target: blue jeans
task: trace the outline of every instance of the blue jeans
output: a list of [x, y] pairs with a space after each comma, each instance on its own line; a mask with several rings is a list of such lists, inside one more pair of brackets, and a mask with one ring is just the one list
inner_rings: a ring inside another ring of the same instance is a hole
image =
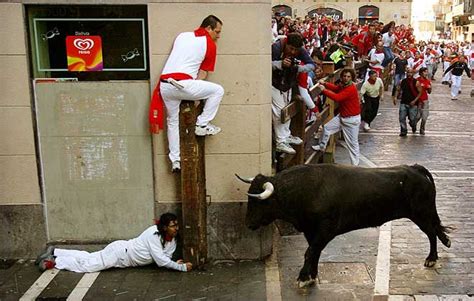
[[384, 59], [382, 63], [382, 66], [385, 67], [387, 66], [389, 62], [391, 62], [394, 58], [394, 56], [391, 47], [383, 47], [384, 49]]
[[416, 106], [412, 106], [405, 104], [400, 104], [399, 113], [399, 119], [401, 131], [401, 133], [407, 133], [407, 125], [406, 121], [407, 115], [409, 120], [409, 126], [410, 124], [411, 128], [416, 130], [416, 125], [417, 121], [416, 119], [418, 110]]
[[396, 94], [396, 90], [397, 86], [399, 86], [402, 80], [406, 78], [406, 73], [402, 73], [404, 74], [394, 74], [394, 80], [392, 92], [392, 96], [395, 96]]

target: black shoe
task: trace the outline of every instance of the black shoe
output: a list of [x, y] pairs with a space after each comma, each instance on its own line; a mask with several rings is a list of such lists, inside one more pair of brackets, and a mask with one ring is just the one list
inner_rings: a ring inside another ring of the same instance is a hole
[[463, 91], [459, 90], [458, 94], [461, 94], [462, 92]]
[[422, 129], [420, 129], [420, 135], [425, 135], [425, 131]]
[[412, 133], [415, 134], [416, 132], [416, 126], [412, 127]]
[[403, 137], [407, 136], [407, 132], [402, 132], [398, 135], [401, 137]]
[[49, 257], [52, 257], [54, 253], [54, 247], [52, 246], [48, 246], [37, 258], [35, 261], [35, 265], [37, 265], [43, 260]]

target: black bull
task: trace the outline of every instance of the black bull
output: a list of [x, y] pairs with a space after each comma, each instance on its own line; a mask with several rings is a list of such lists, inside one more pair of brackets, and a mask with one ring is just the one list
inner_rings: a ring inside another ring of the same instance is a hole
[[446, 246], [450, 248], [451, 242], [447, 235], [448, 229], [442, 225], [435, 204], [436, 191], [434, 181], [429, 171], [420, 165], [379, 168], [364, 168], [326, 164], [294, 166], [271, 177], [260, 175], [245, 182], [251, 183], [248, 193], [248, 206], [246, 218], [246, 225], [253, 230], [271, 223], [277, 218], [292, 223], [298, 231], [303, 232], [309, 246], [305, 254], [304, 265], [299, 274], [298, 280], [301, 286], [312, 283], [318, 274], [318, 264], [321, 252], [334, 237], [353, 230], [379, 226], [389, 221], [401, 218], [409, 218], [429, 237], [430, 251], [424, 265], [428, 267], [434, 266], [438, 258], [436, 237]]

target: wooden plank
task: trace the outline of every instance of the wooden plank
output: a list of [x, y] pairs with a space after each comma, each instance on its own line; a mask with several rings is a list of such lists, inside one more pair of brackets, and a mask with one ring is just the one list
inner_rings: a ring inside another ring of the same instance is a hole
[[205, 137], [200, 137], [195, 135], [195, 124], [197, 117], [202, 110], [203, 104], [201, 102], [198, 108], [193, 101], [182, 101], [180, 107], [180, 140], [181, 162], [181, 191], [183, 226], [182, 226], [184, 250], [184, 260], [189, 261], [196, 267], [203, 265], [207, 260], [207, 219], [206, 196], [205, 157], [204, 153]]
[[294, 145], [293, 147], [297, 153], [293, 157], [288, 166], [288, 167], [296, 165], [303, 164], [304, 160], [305, 129], [306, 113], [307, 112], [306, 107], [300, 95], [296, 95], [292, 98], [294, 103], [297, 108], [297, 114], [293, 117], [290, 125], [290, 129], [293, 136], [299, 137], [303, 140], [303, 144], [299, 145]]
[[333, 61], [323, 61], [322, 64], [322, 70], [324, 75], [326, 75], [333, 74], [335, 70], [335, 65]]
[[284, 123], [285, 123], [293, 118], [298, 112], [299, 107], [297, 105], [295, 101], [291, 101], [290, 103], [281, 110], [281, 122]]

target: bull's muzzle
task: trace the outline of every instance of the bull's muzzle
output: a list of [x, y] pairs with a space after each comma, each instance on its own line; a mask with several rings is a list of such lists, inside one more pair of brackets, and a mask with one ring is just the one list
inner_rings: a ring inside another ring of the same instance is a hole
[[248, 193], [246, 194], [250, 197], [254, 197], [259, 199], [262, 200], [269, 198], [273, 193], [274, 191], [274, 187], [272, 183], [270, 182], [265, 182], [263, 185], [263, 187], [264, 191], [259, 194], [254, 194]]

